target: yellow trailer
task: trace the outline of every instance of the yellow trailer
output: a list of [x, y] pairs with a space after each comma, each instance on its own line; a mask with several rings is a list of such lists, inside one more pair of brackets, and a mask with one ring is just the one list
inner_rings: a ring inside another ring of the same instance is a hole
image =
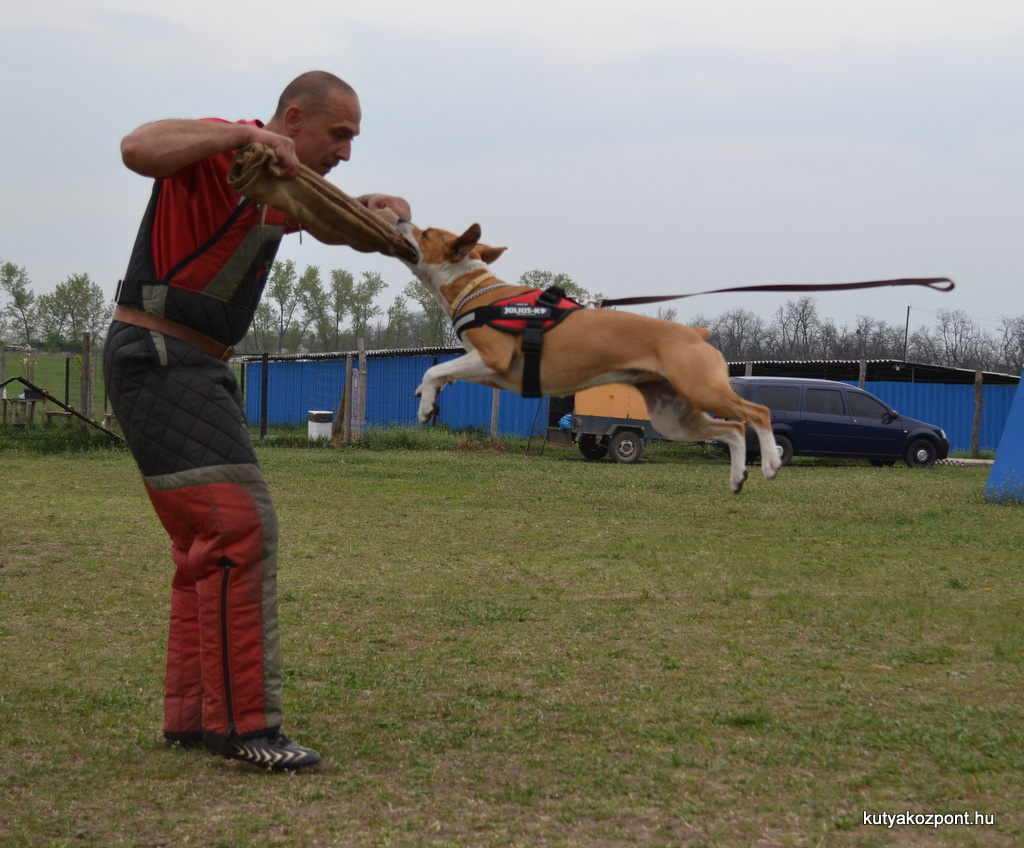
[[564, 444], [576, 443], [585, 458], [596, 460], [609, 455], [615, 462], [632, 463], [639, 459], [644, 440], [663, 438], [651, 424], [644, 399], [635, 387], [624, 384], [609, 384], [588, 389], [568, 398], [552, 398], [549, 407], [548, 441]]

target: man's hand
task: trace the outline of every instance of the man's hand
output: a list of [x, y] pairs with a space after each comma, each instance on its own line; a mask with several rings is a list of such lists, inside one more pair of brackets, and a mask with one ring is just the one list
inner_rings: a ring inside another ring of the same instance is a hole
[[272, 148], [275, 154], [276, 164], [280, 171], [279, 177], [286, 179], [292, 179], [298, 175], [300, 163], [296, 153], [293, 139], [261, 128], [252, 127], [249, 143], [261, 143]]
[[357, 201], [365, 206], [371, 211], [376, 211], [384, 209], [390, 209], [401, 218], [411, 220], [411, 210], [410, 206], [406, 200], [400, 197], [392, 196], [381, 194], [368, 194], [357, 198]]

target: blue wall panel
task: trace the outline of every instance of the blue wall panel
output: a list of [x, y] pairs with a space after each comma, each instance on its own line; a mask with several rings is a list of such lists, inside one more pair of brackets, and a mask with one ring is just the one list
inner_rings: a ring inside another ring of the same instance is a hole
[[[304, 424], [310, 410], [335, 410], [340, 402], [346, 377], [344, 359], [269, 362], [268, 424]], [[865, 388], [904, 415], [937, 425], [945, 429], [953, 450], [970, 450], [974, 412], [974, 390], [972, 385], [895, 382], [867, 382]], [[416, 426], [419, 401], [414, 394], [424, 372], [432, 365], [457, 358], [456, 354], [417, 354], [368, 358], [367, 425], [373, 427]], [[439, 395], [440, 411], [437, 422], [455, 430], [470, 427], [488, 432], [491, 424], [492, 389], [460, 381], [446, 387]], [[504, 390], [499, 397], [498, 435], [526, 435], [545, 432], [548, 399], [525, 399]], [[982, 450], [996, 450], [1018, 387], [1011, 385], [983, 386], [983, 406], [979, 445]], [[262, 362], [250, 362], [246, 368], [246, 413], [253, 425], [259, 423]]]
[[[884, 382], [867, 382], [864, 388], [891, 406], [901, 414], [942, 427], [950, 441], [952, 450], [971, 450], [974, 413], [974, 385], [956, 385], [932, 383]], [[1012, 385], [982, 386], [982, 416], [979, 434], [979, 450], [996, 450], [1017, 388]]]
[[[342, 396], [346, 377], [344, 360], [270, 361], [268, 371], [267, 423], [271, 425], [304, 424], [311, 410], [336, 410]], [[366, 420], [369, 427], [418, 426], [419, 399], [414, 395], [425, 371], [432, 365], [458, 358], [453, 354], [391, 357], [371, 357], [367, 363], [367, 393]], [[493, 389], [464, 382], [457, 382], [446, 387], [439, 395], [440, 411], [437, 422], [455, 430], [471, 427], [490, 432]], [[535, 420], [540, 433], [546, 424], [547, 400], [526, 400], [512, 393], [500, 392], [498, 430], [499, 435], [529, 435]], [[249, 362], [246, 367], [246, 415], [253, 425], [260, 421], [260, 398], [263, 362]]]

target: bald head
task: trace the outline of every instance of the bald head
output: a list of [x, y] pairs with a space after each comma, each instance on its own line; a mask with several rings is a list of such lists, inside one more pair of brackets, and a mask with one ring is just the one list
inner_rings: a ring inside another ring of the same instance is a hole
[[340, 162], [350, 159], [352, 141], [360, 133], [361, 111], [358, 97], [352, 87], [334, 75], [323, 71], [312, 71], [301, 75], [288, 85], [282, 94], [275, 114], [266, 125], [267, 130], [292, 139], [296, 156], [300, 163], [324, 176]]
[[273, 120], [277, 122], [283, 121], [285, 113], [289, 107], [296, 106], [305, 114], [310, 117], [318, 116], [326, 109], [334, 96], [338, 94], [357, 99], [356, 92], [350, 85], [331, 73], [323, 71], [310, 71], [299, 76], [286, 87], [280, 96]]

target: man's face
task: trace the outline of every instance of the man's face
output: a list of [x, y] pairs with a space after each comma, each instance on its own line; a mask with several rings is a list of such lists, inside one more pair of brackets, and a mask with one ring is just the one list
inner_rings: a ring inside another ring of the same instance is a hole
[[340, 91], [332, 91], [322, 109], [309, 115], [303, 114], [291, 123], [293, 130], [292, 136], [299, 161], [323, 176], [335, 167], [339, 161], [348, 161], [351, 154], [352, 139], [360, 132], [361, 111], [358, 98]]

